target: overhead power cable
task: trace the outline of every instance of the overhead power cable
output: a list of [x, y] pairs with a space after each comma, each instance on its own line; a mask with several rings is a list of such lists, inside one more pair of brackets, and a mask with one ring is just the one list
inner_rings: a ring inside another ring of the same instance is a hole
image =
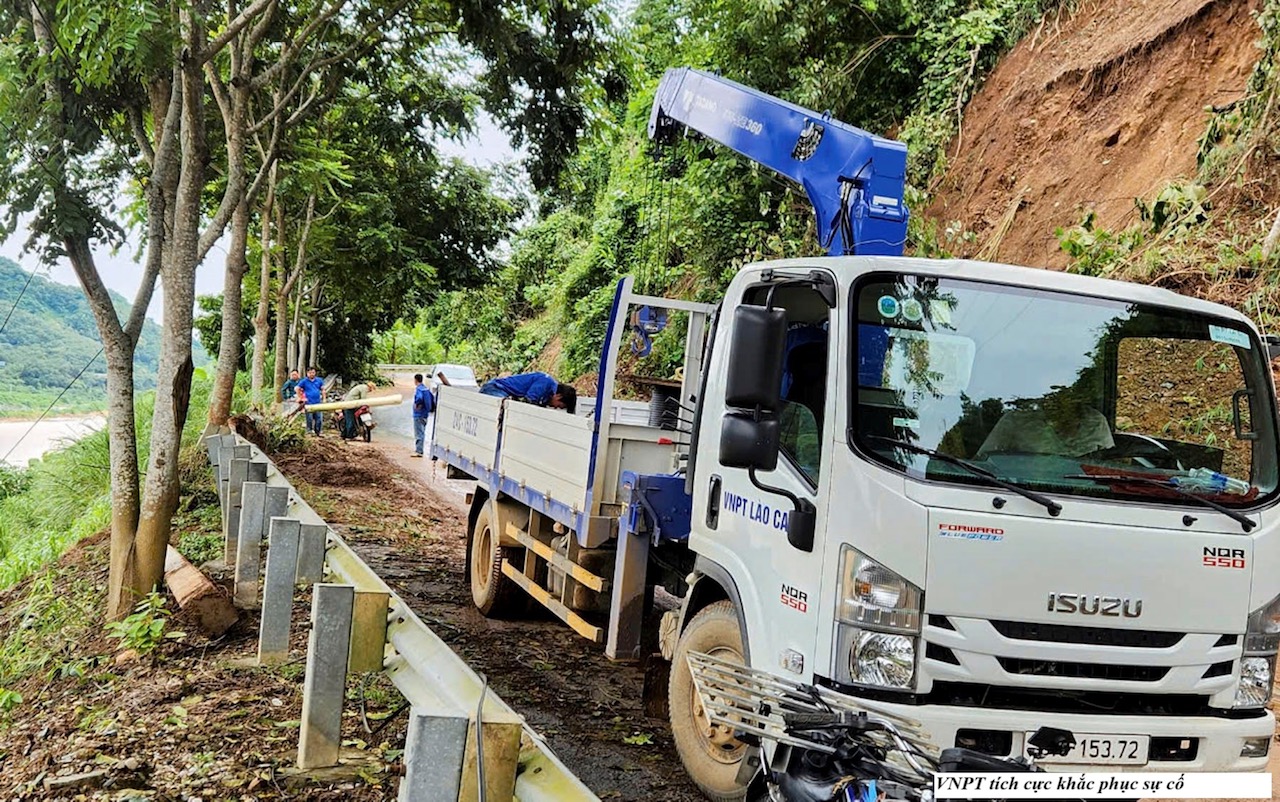
[[49, 412], [61, 399], [70, 388], [76, 383], [103, 352], [102, 347], [94, 356], [63, 389], [38, 418], [11, 447], [0, 462], [7, 462], [20, 443], [24, 440], [45, 417]]
[[0, 333], [2, 333], [10, 320], [18, 304], [27, 290], [39, 269], [37, 269], [28, 274], [27, 280], [13, 304], [0, 327]]

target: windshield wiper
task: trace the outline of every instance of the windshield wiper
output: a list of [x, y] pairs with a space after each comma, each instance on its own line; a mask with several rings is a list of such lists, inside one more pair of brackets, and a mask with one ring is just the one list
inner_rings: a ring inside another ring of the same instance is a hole
[[1104, 482], [1131, 482], [1151, 485], [1171, 490], [1180, 495], [1219, 512], [1241, 523], [1243, 530], [1247, 533], [1256, 526], [1255, 522], [1243, 514], [1181, 488], [1173, 482], [1147, 477], [1112, 474], [1093, 475], [1089, 474], [1064, 475], [1063, 479], [1086, 479]]
[[867, 439], [893, 444], [915, 453], [921, 454], [964, 469], [972, 474], [986, 479], [992, 483], [1044, 506], [1052, 516], [1056, 516], [1061, 512], [1062, 506], [1052, 499], [1008, 481], [985, 469], [953, 456], [906, 441], [882, 436], [868, 435]]

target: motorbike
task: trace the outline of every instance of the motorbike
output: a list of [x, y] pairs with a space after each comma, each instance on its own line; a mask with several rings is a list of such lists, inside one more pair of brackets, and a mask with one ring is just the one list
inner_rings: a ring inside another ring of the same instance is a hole
[[908, 800], [912, 802], [934, 802], [935, 776], [946, 773], [995, 772], [1044, 772], [1035, 762], [1050, 755], [1066, 756], [1076, 744], [1074, 735], [1066, 730], [1042, 726], [1029, 740], [1025, 756], [999, 757], [963, 748], [935, 749], [917, 722], [899, 716], [870, 700], [855, 700], [822, 687], [802, 683], [700, 653], [689, 652], [688, 662], [703, 709], [711, 723], [730, 727], [739, 741], [758, 748], [765, 740], [775, 743], [772, 759], [762, 763], [747, 791], [747, 802], [876, 802], [880, 800]]
[[369, 406], [362, 405], [354, 409], [354, 427], [349, 437], [345, 429], [344, 410], [334, 410], [332, 414], [333, 425], [344, 439], [354, 439], [361, 438], [366, 442], [371, 442], [372, 432], [377, 425], [374, 420]]

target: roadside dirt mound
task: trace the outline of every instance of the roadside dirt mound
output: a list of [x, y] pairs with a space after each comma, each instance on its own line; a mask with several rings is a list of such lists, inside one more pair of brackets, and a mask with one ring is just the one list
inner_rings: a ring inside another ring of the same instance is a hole
[[1079, 223], [1087, 210], [1095, 210], [1100, 227], [1122, 227], [1134, 211], [1134, 198], [1152, 196], [1168, 180], [1194, 174], [1197, 143], [1207, 121], [1206, 106], [1223, 106], [1241, 98], [1258, 53], [1259, 28], [1253, 16], [1259, 0], [1125, 0], [1109, 3], [1088, 0], [1069, 13], [1050, 15], [1003, 59], [965, 110], [961, 132], [947, 149], [950, 164], [923, 214], [942, 227], [955, 220], [977, 235], [976, 242], [957, 249], [959, 255], [1059, 269], [1067, 264], [1053, 231]]

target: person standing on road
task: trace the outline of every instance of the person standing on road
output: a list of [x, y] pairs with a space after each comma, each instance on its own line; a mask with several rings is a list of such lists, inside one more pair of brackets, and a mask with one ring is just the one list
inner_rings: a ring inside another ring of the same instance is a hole
[[[375, 384], [372, 380], [355, 384], [343, 397], [343, 401], [353, 401], [365, 399], [375, 388]], [[354, 408], [343, 409], [344, 428], [342, 436], [346, 439], [351, 439], [355, 437], [355, 428], [356, 420]]]
[[555, 378], [545, 373], [534, 372], [522, 374], [518, 374], [485, 382], [478, 391], [482, 394], [502, 398], [515, 398], [535, 405], [567, 410], [572, 415], [576, 410], [576, 391], [572, 386], [557, 382]]
[[[323, 390], [324, 384], [323, 380], [317, 376], [317, 368], [313, 366], [308, 369], [306, 378], [299, 381], [297, 387], [302, 390], [308, 406], [319, 404], [323, 401]], [[323, 425], [323, 416], [321, 412], [314, 412], [308, 409], [306, 413], [306, 422], [308, 430], [312, 431], [317, 437], [321, 437]]]
[[413, 416], [415, 443], [415, 453], [411, 456], [419, 458], [424, 457], [424, 445], [426, 429], [429, 417], [434, 407], [434, 398], [430, 390], [424, 383], [424, 378], [422, 374], [414, 374], [415, 390], [413, 405]]

